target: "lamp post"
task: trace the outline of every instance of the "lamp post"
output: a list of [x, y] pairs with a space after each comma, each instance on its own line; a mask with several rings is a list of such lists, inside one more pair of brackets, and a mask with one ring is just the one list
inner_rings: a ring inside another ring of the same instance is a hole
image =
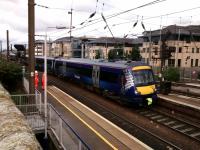
[[67, 27], [55, 26], [57, 27], [47, 27], [45, 31], [45, 41], [44, 45], [45, 43], [44, 56], [44, 101], [45, 117], [45, 137], [44, 137], [46, 140], [47, 136], [47, 31], [49, 28], [60, 29], [70, 29]]

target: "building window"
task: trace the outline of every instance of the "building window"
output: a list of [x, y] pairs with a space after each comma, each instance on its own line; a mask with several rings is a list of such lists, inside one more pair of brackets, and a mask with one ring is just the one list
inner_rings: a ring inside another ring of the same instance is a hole
[[155, 55], [158, 55], [158, 49], [159, 48], [155, 47]]
[[178, 59], [178, 67], [181, 67], [181, 59]]
[[178, 52], [181, 53], [182, 53], [182, 47], [179, 47], [179, 48]]
[[147, 64], [149, 64], [149, 58], [147, 58], [146, 61]]
[[194, 48], [192, 48], [192, 53], [194, 53]]
[[171, 67], [175, 66], [175, 59], [169, 59], [168, 62], [168, 66], [173, 66]]
[[154, 41], [154, 43], [153, 41], [154, 45], [158, 45], [158, 41]]
[[196, 59], [195, 62], [195, 67], [199, 66], [198, 65], [198, 59]]
[[193, 59], [191, 59], [191, 67], [193, 67]]
[[176, 47], [174, 47], [170, 46], [169, 49], [172, 53], [175, 53], [176, 51]]
[[148, 53], [150, 49], [148, 47], [147, 49], [147, 53]]
[[144, 48], [143, 48], [143, 49], [144, 54], [146, 49]]
[[199, 48], [197, 48], [196, 51], [196, 53], [199, 53]]

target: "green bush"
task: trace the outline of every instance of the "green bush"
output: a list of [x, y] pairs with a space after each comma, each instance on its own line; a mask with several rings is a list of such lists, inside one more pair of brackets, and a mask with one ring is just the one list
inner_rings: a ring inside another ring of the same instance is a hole
[[159, 79], [159, 76], [154, 74], [154, 77], [155, 81], [159, 81], [160, 77]]
[[166, 79], [164, 80], [170, 81], [174, 81], [175, 82], [179, 81], [180, 77], [179, 69], [178, 68], [170, 67], [171, 68], [167, 68], [167, 69], [163, 71], [163, 77]]
[[15, 89], [18, 85], [18, 82], [19, 84], [21, 80], [22, 82], [22, 75], [21, 66], [17, 64], [12, 62], [8, 62], [3, 60], [0, 60], [0, 81], [4, 86], [6, 89], [11, 90]]

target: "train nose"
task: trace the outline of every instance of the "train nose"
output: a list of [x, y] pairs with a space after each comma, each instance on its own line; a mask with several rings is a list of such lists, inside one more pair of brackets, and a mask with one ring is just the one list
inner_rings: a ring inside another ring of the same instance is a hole
[[155, 86], [156, 85], [150, 85], [150, 86], [136, 87], [136, 90], [142, 95], [146, 95], [154, 93], [156, 89]]

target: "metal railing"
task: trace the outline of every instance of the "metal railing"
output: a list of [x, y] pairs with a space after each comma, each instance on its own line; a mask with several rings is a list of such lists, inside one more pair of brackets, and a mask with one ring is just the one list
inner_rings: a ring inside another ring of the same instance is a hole
[[31, 127], [34, 131], [43, 130], [44, 130], [44, 111], [44, 105], [42, 103], [41, 98], [41, 94], [40, 92], [36, 90], [36, 94], [29, 94], [15, 95], [11, 95], [11, 98], [18, 108], [24, 115], [27, 120], [27, 121]]
[[50, 103], [48, 106], [48, 115], [49, 127], [52, 131], [64, 149], [83, 150], [87, 150], [90, 148], [87, 145], [79, 136], [73, 129], [62, 117]]
[[[64, 121], [62, 117], [51, 104], [47, 104], [48, 116], [48, 128], [52, 131], [62, 147], [67, 150], [67, 149], [71, 149], [84, 150], [89, 149], [89, 148], [86, 144], [73, 129], [66, 121]], [[16, 105], [21, 111], [24, 115], [32, 129], [36, 132], [40, 131], [44, 131], [45, 127], [44, 109], [44, 105], [42, 102], [42, 97], [40, 92], [36, 90], [36, 93], [34, 94], [13, 95], [11, 95], [11, 97]]]

